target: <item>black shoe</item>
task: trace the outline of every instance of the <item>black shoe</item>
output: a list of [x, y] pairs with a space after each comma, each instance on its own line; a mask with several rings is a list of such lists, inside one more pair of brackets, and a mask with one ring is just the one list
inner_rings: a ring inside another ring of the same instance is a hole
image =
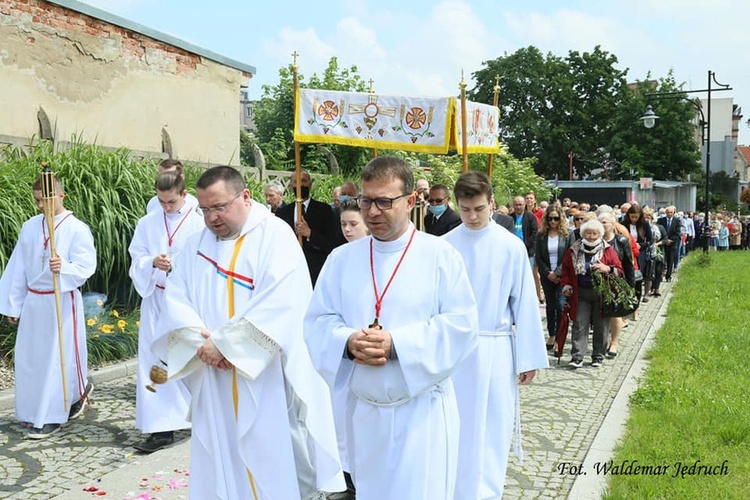
[[649, 299], [648, 298], [644, 296], [643, 298], [642, 296], [642, 302], [644, 303], [648, 303], [649, 301]]
[[607, 355], [608, 358], [612, 359], [616, 357], [617, 356], [617, 352], [615, 351], [607, 351], [606, 355]]
[[661, 297], [661, 294], [659, 292], [655, 292], [654, 291], [653, 296], [659, 298], [657, 297]]
[[69, 413], [69, 420], [74, 420], [81, 416], [86, 407], [90, 396], [94, 389], [94, 385], [92, 381], [88, 381], [83, 394], [80, 400], [74, 403], [71, 407]]
[[142, 443], [134, 445], [134, 448], [139, 451], [145, 453], [151, 453], [160, 450], [174, 442], [174, 431], [162, 432], [152, 433], [146, 441]]
[[27, 436], [28, 438], [37, 440], [44, 439], [48, 437], [55, 432], [60, 429], [60, 424], [44, 424], [42, 428], [33, 428], [28, 432]]
[[574, 369], [582, 368], [583, 366], [583, 362], [582, 360], [578, 360], [574, 359], [569, 362], [568, 366]]

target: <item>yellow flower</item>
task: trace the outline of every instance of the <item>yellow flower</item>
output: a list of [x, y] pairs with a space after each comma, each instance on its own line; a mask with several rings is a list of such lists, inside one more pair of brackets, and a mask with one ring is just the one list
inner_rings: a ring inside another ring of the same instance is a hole
[[140, 321], [137, 321], [136, 324], [137, 327], [140, 327]]
[[115, 310], [113, 309], [112, 311], [112, 315], [116, 317], [119, 317], [119, 313]]
[[96, 318], [91, 318], [87, 320], [87, 325], [90, 326], [94, 326], [97, 322]]
[[110, 324], [105, 324], [100, 327], [100, 329], [103, 333], [108, 334], [112, 333], [114, 329], [114, 326]]
[[127, 323], [126, 321], [121, 319], [117, 323], [117, 325], [120, 331], [124, 331], [125, 327], [126, 327]]
[[103, 302], [101, 299], [97, 299], [97, 302], [96, 302], [99, 307], [102, 307], [104, 303]]

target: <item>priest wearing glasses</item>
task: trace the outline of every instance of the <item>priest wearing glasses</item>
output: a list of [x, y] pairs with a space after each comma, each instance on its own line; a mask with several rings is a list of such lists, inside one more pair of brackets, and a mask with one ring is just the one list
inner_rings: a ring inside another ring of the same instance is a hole
[[[413, 174], [410, 167], [400, 158], [383, 156], [371, 160], [363, 169], [360, 210], [372, 235], [339, 247], [332, 252], [323, 268], [305, 318], [305, 337], [314, 365], [332, 389], [348, 387], [348, 404], [346, 415], [347, 462], [353, 479], [358, 500], [381, 499], [452, 499], [456, 481], [459, 431], [458, 408], [450, 376], [476, 345], [477, 310], [474, 296], [461, 255], [444, 240], [416, 230], [408, 216], [415, 203]], [[430, 291], [424, 292], [425, 278]]]

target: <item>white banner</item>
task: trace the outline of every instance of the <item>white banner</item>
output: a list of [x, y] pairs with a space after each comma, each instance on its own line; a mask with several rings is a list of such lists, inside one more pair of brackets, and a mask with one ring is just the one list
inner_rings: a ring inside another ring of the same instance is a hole
[[[472, 153], [497, 153], [499, 149], [498, 133], [499, 111], [497, 106], [466, 101], [467, 117], [467, 152]], [[460, 100], [457, 100], [453, 132], [455, 147], [458, 153], [462, 154], [461, 109]]]
[[432, 153], [447, 153], [450, 141], [450, 126], [454, 104], [454, 98], [432, 98], [395, 96], [310, 89], [300, 89], [296, 106], [294, 140], [304, 143], [328, 143], [379, 149], [393, 149]]

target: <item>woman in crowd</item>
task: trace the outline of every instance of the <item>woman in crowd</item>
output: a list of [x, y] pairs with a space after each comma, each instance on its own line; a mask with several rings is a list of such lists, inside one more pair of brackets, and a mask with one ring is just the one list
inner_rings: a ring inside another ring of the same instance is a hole
[[364, 237], [368, 235], [369, 233], [362, 217], [357, 199], [347, 199], [339, 203], [341, 230], [348, 243]]
[[553, 204], [548, 207], [542, 217], [539, 231], [536, 236], [535, 247], [536, 263], [538, 267], [541, 283], [546, 301], [545, 307], [548, 333], [547, 350], [552, 351], [555, 345], [559, 323], [565, 299], [562, 294], [561, 284], [562, 262], [567, 251], [574, 242], [573, 236], [569, 233], [567, 223], [558, 204]]
[[608, 321], [601, 316], [602, 305], [600, 295], [594, 290], [592, 273], [597, 272], [604, 274], [615, 273], [621, 276], [623, 272], [622, 265], [616, 252], [603, 240], [604, 228], [600, 222], [594, 219], [586, 222], [579, 228], [583, 238], [573, 244], [566, 254], [563, 263], [562, 275], [563, 295], [568, 298], [571, 305], [570, 318], [576, 323], [572, 335], [572, 359], [569, 365], [573, 368], [582, 368], [583, 359], [587, 351], [589, 322], [593, 324], [593, 341], [592, 366], [597, 367], [601, 366], [605, 357], [608, 334]]
[[[610, 212], [604, 212], [599, 215], [598, 219], [602, 224], [604, 229], [603, 240], [616, 251], [622, 266], [624, 276], [626, 280], [631, 286], [635, 287], [635, 268], [631, 246], [631, 240], [626, 236], [616, 234], [615, 230], [616, 220], [614, 214]], [[619, 344], [619, 339], [620, 333], [624, 324], [622, 319], [618, 317], [608, 318], [609, 324], [610, 341], [607, 350], [607, 357], [613, 358], [617, 355]]]
[[659, 289], [662, 279], [665, 259], [663, 253], [667, 236], [665, 227], [656, 223], [653, 210], [648, 207], [644, 207], [642, 211], [646, 219], [650, 224], [652, 235], [653, 244], [647, 253], [646, 262], [646, 266], [643, 271], [644, 281], [644, 289], [650, 291], [650, 295], [656, 297], [660, 297]]
[[729, 230], [726, 224], [719, 218], [715, 223], [718, 230], [718, 251], [727, 251], [729, 248]]
[[728, 225], [729, 233], [729, 246], [730, 250], [738, 250], [741, 248], [742, 238], [742, 225], [738, 217], [737, 218], [733, 213], [730, 222]]
[[[639, 205], [634, 202], [630, 207], [627, 212], [625, 223], [631, 235], [636, 241], [639, 251], [637, 262], [637, 269], [641, 270], [645, 269], [649, 251], [653, 243], [653, 235], [650, 222]], [[643, 302], [648, 302], [648, 298], [643, 295]], [[649, 289], [645, 288], [647, 294]]]

